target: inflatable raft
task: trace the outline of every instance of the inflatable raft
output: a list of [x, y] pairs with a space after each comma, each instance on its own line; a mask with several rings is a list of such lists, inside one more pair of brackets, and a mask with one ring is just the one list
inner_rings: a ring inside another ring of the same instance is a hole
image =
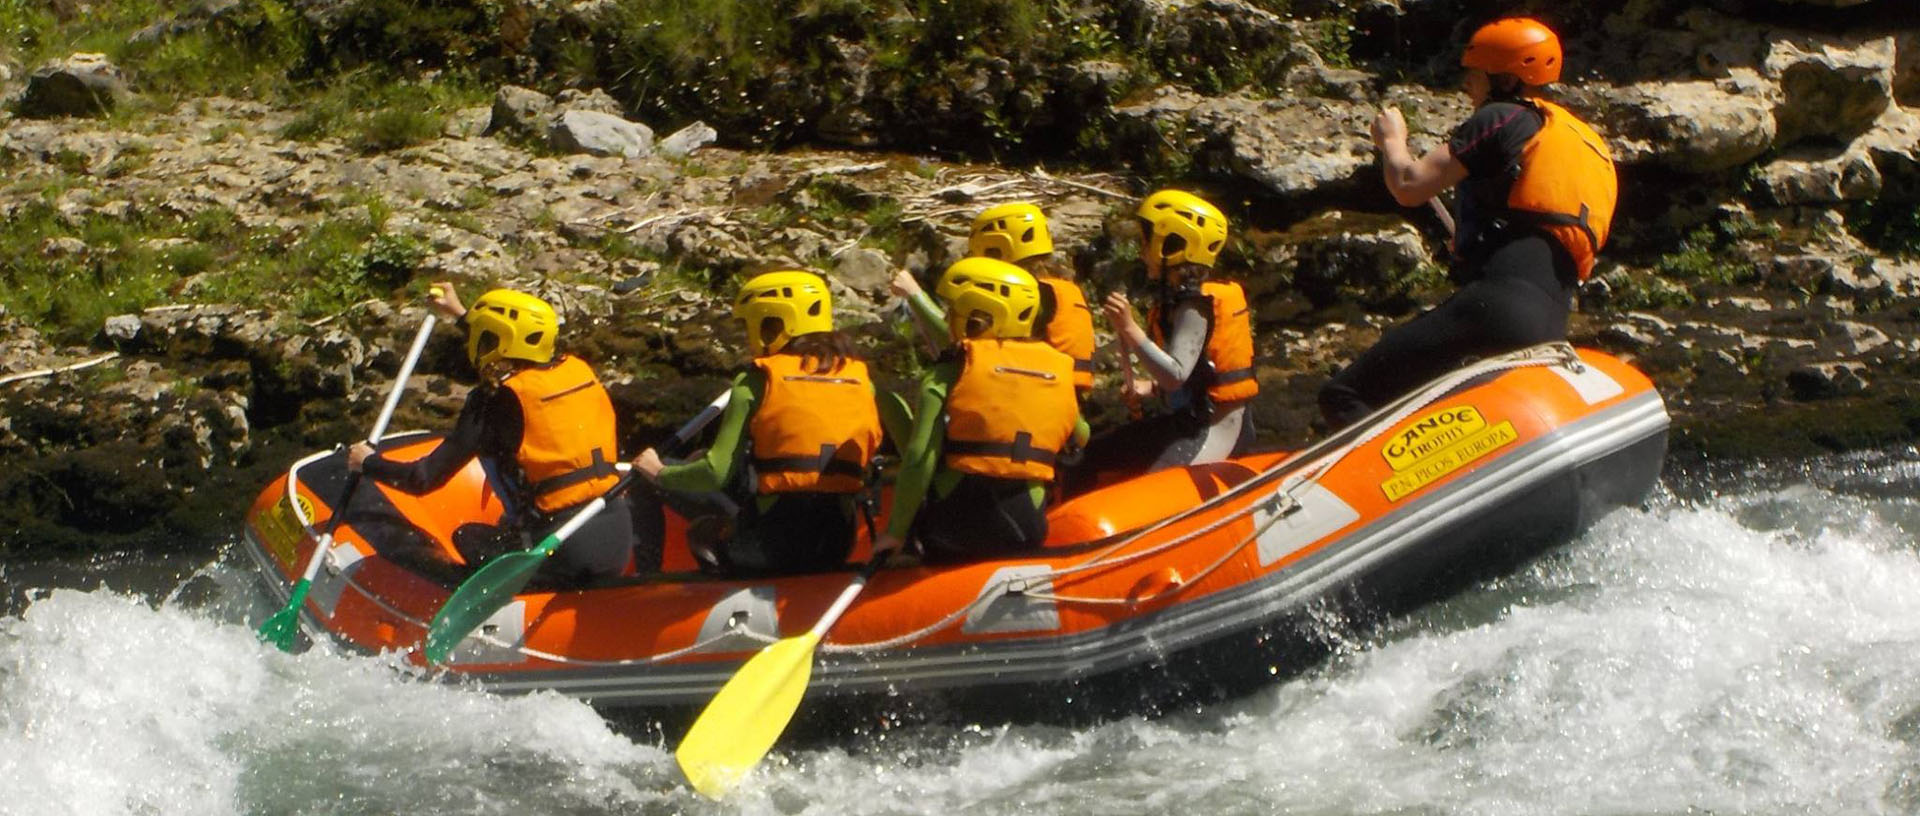
[[[1659, 477], [1669, 422], [1662, 400], [1640, 372], [1603, 353], [1553, 344], [1477, 363], [1427, 386], [1309, 449], [1157, 472], [1121, 481], [1051, 508], [1048, 546], [1025, 557], [943, 566], [903, 565], [882, 569], [821, 645], [810, 694], [857, 694], [1056, 683], [1180, 666], [1184, 655], [1266, 663], [1269, 657], [1234, 645], [1300, 636], [1295, 622], [1328, 598], [1390, 608], [1404, 597], [1430, 596], [1452, 576], [1517, 562], [1574, 537], [1609, 508], [1642, 501]], [[453, 650], [442, 677], [471, 680], [504, 694], [548, 689], [614, 706], [671, 707], [702, 704], [759, 648], [809, 629], [856, 571], [744, 580], [719, 579], [697, 573], [678, 524], [670, 518], [665, 570], [579, 591], [521, 593]], [[449, 540], [458, 524], [498, 517], [499, 505], [475, 464], [425, 497], [363, 486], [343, 517], [300, 619], [305, 634], [365, 652], [399, 651], [423, 665], [418, 643], [460, 576], [444, 563], [458, 557]], [[323, 503], [345, 482], [340, 453], [306, 457], [263, 491], [248, 513], [244, 544], [273, 593], [283, 603], [333, 509]], [[396, 458], [423, 455], [436, 441], [416, 433], [382, 442]]]

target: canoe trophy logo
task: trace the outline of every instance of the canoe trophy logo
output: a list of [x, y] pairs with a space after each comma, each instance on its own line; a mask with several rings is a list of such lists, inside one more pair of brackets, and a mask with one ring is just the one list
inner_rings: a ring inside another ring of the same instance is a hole
[[1414, 420], [1396, 433], [1381, 448], [1382, 455], [1395, 473], [1380, 485], [1389, 501], [1397, 501], [1409, 494], [1517, 439], [1517, 433], [1508, 420], [1490, 426], [1484, 416], [1472, 405], [1460, 405], [1445, 408]]
[[297, 516], [287, 499], [283, 498], [256, 520], [256, 528], [268, 549], [284, 563], [293, 564], [299, 543], [305, 536], [305, 528], [300, 519], [313, 519], [314, 507], [306, 495], [296, 495], [295, 500], [300, 504]]

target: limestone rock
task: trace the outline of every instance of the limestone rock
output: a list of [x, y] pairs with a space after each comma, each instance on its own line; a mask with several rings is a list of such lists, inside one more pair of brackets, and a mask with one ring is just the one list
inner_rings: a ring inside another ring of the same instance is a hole
[[1810, 401], [1860, 393], [1866, 390], [1871, 382], [1867, 379], [1868, 367], [1863, 363], [1855, 361], [1837, 361], [1806, 365], [1789, 372], [1786, 378], [1786, 385], [1797, 400]]
[[488, 135], [506, 134], [524, 137], [543, 133], [548, 118], [555, 108], [554, 100], [546, 95], [537, 91], [519, 86], [504, 85], [497, 90], [492, 107], [488, 126], [484, 132]]
[[1829, 149], [1810, 148], [1794, 150], [1760, 167], [1754, 179], [1757, 187], [1779, 205], [1835, 204], [1848, 201], [1868, 200], [1877, 197], [1882, 187], [1882, 177], [1867, 149], [1862, 145], [1852, 145], [1836, 155]]
[[857, 247], [840, 254], [833, 271], [833, 278], [855, 291], [870, 293], [885, 293], [895, 267], [891, 259], [883, 252], [871, 248]]
[[573, 110], [591, 111], [616, 116], [625, 116], [624, 106], [598, 87], [590, 90], [567, 89], [560, 92], [555, 102], [555, 108], [562, 111]]
[[[1291, 276], [1295, 288], [1316, 306], [1328, 306], [1348, 299], [1377, 304], [1407, 297], [1407, 284], [1424, 268], [1437, 268], [1419, 232], [1400, 217], [1330, 211], [1296, 224], [1259, 252], [1259, 261]], [[1250, 280], [1250, 295], [1260, 287]]]
[[1888, 36], [1852, 42], [1842, 40], [1814, 41], [1776, 41], [1765, 65], [1778, 78], [1783, 98], [1775, 113], [1782, 145], [1808, 138], [1825, 137], [1846, 141], [1866, 131], [1893, 101], [1894, 38]]
[[1733, 81], [1652, 82], [1599, 92], [1609, 102], [1600, 122], [1619, 161], [1627, 164], [1650, 163], [1689, 173], [1706, 173], [1726, 170], [1743, 164], [1765, 153], [1773, 144], [1777, 130], [1772, 101], [1746, 85]]
[[680, 129], [661, 140], [657, 146], [659, 153], [668, 156], [679, 157], [687, 155], [699, 148], [715, 142], [718, 133], [704, 122], [696, 122]]
[[40, 118], [67, 116], [94, 116], [110, 111], [130, 94], [121, 70], [102, 53], [76, 53], [66, 58], [51, 61], [30, 75], [25, 91], [18, 104], [18, 111], [22, 116]]
[[547, 132], [550, 144], [557, 150], [573, 153], [584, 153], [597, 156], [619, 156], [629, 158], [641, 158], [651, 155], [654, 148], [652, 131], [644, 125], [626, 120], [614, 115], [588, 110], [567, 110], [555, 116]]

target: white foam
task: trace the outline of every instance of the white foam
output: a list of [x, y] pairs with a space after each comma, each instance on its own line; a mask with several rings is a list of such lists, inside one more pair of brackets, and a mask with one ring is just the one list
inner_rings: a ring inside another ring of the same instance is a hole
[[732, 812], [780, 814], [1147, 813], [1911, 813], [1920, 806], [1920, 510], [1912, 500], [1853, 498], [1803, 486], [1614, 514], [1576, 544], [1515, 574], [1388, 625], [1301, 676], [1233, 704], [1153, 721], [1131, 718], [1082, 729], [1035, 727], [893, 731], [830, 747], [776, 752], [727, 804], [704, 803], [680, 786], [666, 750], [617, 735], [587, 706], [551, 695], [512, 699], [414, 680], [380, 659], [314, 652], [290, 657], [259, 645], [223, 599], [184, 609], [106, 592], [55, 591], [0, 624], [0, 814], [391, 812], [531, 813]]

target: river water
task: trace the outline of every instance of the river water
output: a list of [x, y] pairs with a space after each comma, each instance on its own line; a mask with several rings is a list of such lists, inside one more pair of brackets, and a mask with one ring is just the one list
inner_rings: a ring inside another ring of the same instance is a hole
[[777, 752], [727, 803], [705, 803], [680, 784], [669, 749], [657, 736], [626, 736], [585, 705], [551, 694], [513, 699], [415, 681], [382, 660], [315, 651], [289, 656], [260, 646], [244, 620], [258, 600], [236, 552], [163, 562], [119, 556], [84, 564], [0, 563], [0, 814], [599, 813], [1038, 814], [1867, 814], [1920, 812], [1920, 507], [1920, 457], [1906, 450], [1741, 474], [1672, 479], [1645, 508], [1615, 512], [1575, 543], [1507, 576], [1351, 639], [1321, 664], [1234, 701], [1151, 719], [1125, 718], [1077, 728], [991, 725], [908, 729]]

